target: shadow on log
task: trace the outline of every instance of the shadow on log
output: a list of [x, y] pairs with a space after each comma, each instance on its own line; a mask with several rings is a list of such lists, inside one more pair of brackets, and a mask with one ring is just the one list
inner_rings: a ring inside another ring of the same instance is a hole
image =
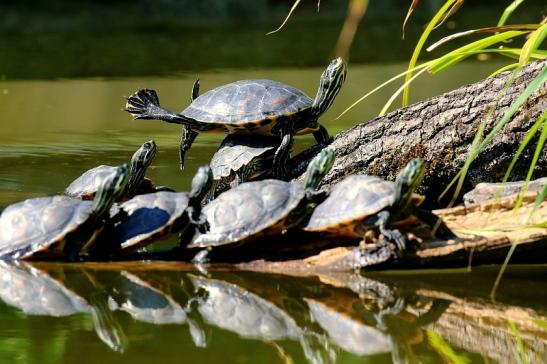
[[[508, 89], [503, 91], [510, 76], [509, 72], [458, 89], [362, 123], [333, 137], [328, 145], [337, 153], [334, 167], [324, 180], [324, 184], [329, 186], [347, 175], [358, 173], [377, 175], [393, 181], [398, 172], [407, 162], [418, 156], [428, 162], [427, 172], [419, 192], [427, 195], [430, 203], [435, 200], [462, 167], [469, 153], [473, 139], [480, 125], [490, 110], [494, 110], [493, 116], [486, 129], [488, 133], [530, 82], [547, 64], [545, 60], [532, 63], [525, 67]], [[523, 106], [472, 164], [462, 192], [470, 191], [478, 182], [498, 182], [504, 174], [514, 154], [526, 133], [537, 119], [547, 108], [547, 89], [544, 84]], [[532, 141], [524, 151], [511, 176], [515, 180], [524, 180], [537, 142]], [[308, 162], [324, 145], [317, 145], [292, 158], [294, 178], [304, 173]], [[534, 176], [547, 176], [547, 148], [540, 155]]]

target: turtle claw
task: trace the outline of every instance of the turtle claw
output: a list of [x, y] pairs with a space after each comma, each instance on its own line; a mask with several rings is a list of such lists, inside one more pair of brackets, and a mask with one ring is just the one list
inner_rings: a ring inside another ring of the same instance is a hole
[[156, 92], [153, 90], [145, 89], [141, 89], [132, 95], [128, 97], [126, 102], [125, 111], [131, 113], [134, 119], [149, 119], [154, 118], [154, 110], [159, 107], [159, 99]]
[[383, 233], [388, 240], [396, 244], [398, 251], [401, 252], [405, 251], [406, 247], [406, 239], [404, 235], [398, 230], [387, 230], [389, 231], [384, 231]]

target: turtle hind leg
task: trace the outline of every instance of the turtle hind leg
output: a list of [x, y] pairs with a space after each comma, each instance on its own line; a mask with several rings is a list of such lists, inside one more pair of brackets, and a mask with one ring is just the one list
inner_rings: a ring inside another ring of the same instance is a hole
[[406, 247], [406, 239], [404, 235], [397, 229], [389, 229], [390, 212], [386, 210], [379, 212], [376, 216], [376, 220], [373, 225], [377, 226], [381, 234], [388, 240], [395, 243], [399, 251], [401, 252], [405, 251]]
[[317, 143], [323, 143], [327, 142], [330, 138], [329, 134], [327, 130], [323, 125], [319, 124], [319, 129], [312, 133]]
[[155, 90], [147, 89], [141, 89], [136, 92], [127, 98], [126, 104], [124, 110], [132, 114], [134, 119], [152, 119], [165, 121], [167, 122], [180, 124], [192, 122], [176, 113], [163, 108], [160, 106], [159, 99]]

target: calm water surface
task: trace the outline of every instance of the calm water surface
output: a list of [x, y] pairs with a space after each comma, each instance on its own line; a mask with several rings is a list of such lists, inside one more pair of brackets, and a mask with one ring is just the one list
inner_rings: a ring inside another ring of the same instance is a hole
[[[525, 360], [537, 364], [547, 357], [547, 304], [545, 267], [517, 267], [507, 273], [494, 301], [488, 296], [498, 268], [479, 268], [470, 273], [462, 271], [372, 275], [336, 274], [308, 278], [245, 272], [213, 271], [206, 275], [175, 264], [99, 265], [38, 265], [0, 263], [0, 363], [118, 362], [149, 363], [154, 360], [177, 362], [373, 362], [495, 362], [512, 363]], [[186, 191], [197, 167], [208, 162], [222, 136], [201, 134], [188, 155], [184, 174], [178, 170], [179, 126], [150, 121], [133, 121], [122, 109], [125, 96], [142, 87], [157, 89], [163, 105], [176, 110], [186, 107], [194, 78], [201, 78], [202, 91], [233, 80], [248, 78], [270, 78], [297, 86], [313, 97], [322, 68], [304, 69], [237, 69], [159, 78], [117, 79], [79, 79], [48, 81], [0, 81], [0, 207], [25, 199], [59, 192], [84, 171], [99, 164], [117, 165], [128, 161], [135, 149], [146, 140], [155, 139], [159, 152], [148, 174], [156, 183]], [[332, 108], [322, 119], [332, 134], [377, 115], [393, 88], [372, 97], [338, 120], [334, 119], [357, 98], [404, 68], [402, 64], [375, 66], [350, 65], [348, 80]], [[416, 84], [411, 95], [417, 101], [487, 76], [498, 64], [469, 63]], [[298, 151], [313, 142], [310, 137], [298, 137], [295, 146]]]

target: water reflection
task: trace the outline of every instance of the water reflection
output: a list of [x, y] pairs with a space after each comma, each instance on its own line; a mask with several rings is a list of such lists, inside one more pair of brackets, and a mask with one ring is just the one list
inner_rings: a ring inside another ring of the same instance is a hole
[[[407, 283], [415, 280], [395, 279], [391, 276], [372, 279], [351, 273], [328, 274], [317, 277], [292, 277], [274, 274], [217, 271], [206, 274], [181, 269], [178, 265], [162, 266], [124, 265], [116, 267], [100, 265], [61, 265], [0, 262], [0, 299], [23, 314], [18, 321], [30, 320], [38, 315], [56, 317], [67, 322], [74, 317], [87, 317], [88, 330], [94, 330], [97, 338], [112, 350], [138, 361], [139, 325], [160, 326], [165, 328], [148, 335], [149, 349], [176, 357], [182, 347], [168, 345], [163, 338], [170, 327], [180, 327], [175, 331], [188, 336], [185, 352], [207, 347], [210, 357], [219, 359], [223, 357], [222, 343], [231, 346], [232, 352], [252, 355], [251, 345], [261, 342], [286, 359], [322, 363], [337, 362], [349, 357], [364, 357], [383, 362], [439, 361], [447, 355], [473, 361], [482, 357], [501, 362], [513, 362], [525, 355], [529, 362], [540, 362], [547, 354], [546, 306], [534, 308], [470, 297], [461, 298], [451, 290], [443, 291], [428, 289], [422, 282], [419, 287]], [[48, 327], [27, 325], [20, 328], [16, 335], [32, 338], [50, 332]], [[69, 340], [81, 352], [86, 352], [86, 343], [79, 340]], [[7, 326], [4, 336], [14, 329], [8, 325], [13, 321], [0, 310]], [[62, 335], [82, 335], [69, 330]], [[198, 352], [194, 359], [203, 359], [203, 352]]]

